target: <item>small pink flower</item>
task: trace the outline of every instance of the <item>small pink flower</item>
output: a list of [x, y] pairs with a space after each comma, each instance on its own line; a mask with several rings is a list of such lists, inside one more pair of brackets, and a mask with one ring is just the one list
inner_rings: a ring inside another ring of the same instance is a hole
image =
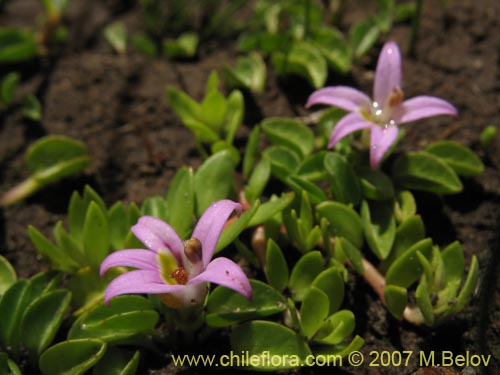
[[207, 292], [206, 283], [211, 282], [230, 288], [250, 299], [252, 292], [248, 278], [237, 264], [227, 258], [221, 257], [212, 260], [213, 254], [226, 221], [234, 210], [241, 212], [241, 204], [228, 200], [222, 200], [212, 204], [199, 219], [190, 240], [183, 241], [171, 226], [156, 218], [149, 216], [141, 217], [136, 225], [131, 229], [135, 236], [150, 250], [140, 249], [126, 249], [111, 253], [103, 262], [100, 269], [101, 277], [110, 267], [121, 266], [139, 268], [116, 277], [108, 286], [105, 292], [105, 302], [118, 295], [135, 293], [146, 294], [159, 294], [162, 301], [171, 307], [177, 308], [202, 304]]
[[306, 107], [318, 104], [325, 104], [335, 106], [351, 112], [337, 122], [330, 136], [328, 148], [332, 148], [340, 139], [353, 132], [363, 129], [370, 129], [371, 133], [370, 148], [370, 162], [372, 169], [376, 168], [389, 148], [396, 140], [398, 133], [398, 125], [424, 118], [440, 115], [457, 115], [457, 109], [445, 100], [429, 96], [419, 96], [406, 100], [401, 89], [402, 72], [400, 50], [395, 42], [387, 42], [380, 53], [375, 74], [373, 94], [373, 101], [364, 93], [356, 89], [345, 86], [338, 86], [326, 87], [312, 93], [307, 102]]

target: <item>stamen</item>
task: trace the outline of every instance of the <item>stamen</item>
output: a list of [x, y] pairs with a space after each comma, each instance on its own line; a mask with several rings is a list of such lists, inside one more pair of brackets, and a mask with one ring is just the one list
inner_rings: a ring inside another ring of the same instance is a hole
[[402, 102], [404, 98], [404, 94], [400, 87], [397, 86], [392, 89], [391, 95], [390, 93], [388, 100], [388, 103], [390, 107], [394, 107], [398, 105]]
[[192, 238], [184, 242], [184, 252], [189, 261], [194, 264], [199, 262], [202, 258], [202, 245], [200, 241], [196, 238]]
[[170, 272], [170, 277], [175, 280], [178, 284], [182, 285], [186, 285], [186, 284], [188, 280], [188, 275], [184, 268], [183, 267], [179, 267], [171, 273]]

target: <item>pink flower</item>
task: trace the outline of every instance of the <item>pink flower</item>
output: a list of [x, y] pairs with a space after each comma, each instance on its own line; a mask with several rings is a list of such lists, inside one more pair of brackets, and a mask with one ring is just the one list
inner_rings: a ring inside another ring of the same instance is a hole
[[351, 112], [337, 122], [330, 136], [328, 148], [332, 148], [340, 139], [353, 132], [363, 129], [371, 129], [370, 146], [370, 162], [372, 169], [376, 168], [389, 148], [396, 140], [398, 133], [398, 125], [424, 118], [440, 115], [457, 115], [457, 109], [446, 101], [435, 97], [427, 96], [419, 96], [406, 100], [401, 89], [402, 70], [401, 65], [401, 55], [397, 44], [393, 42], [387, 42], [380, 53], [375, 74], [373, 94], [373, 101], [364, 93], [356, 89], [345, 86], [338, 86], [326, 87], [316, 91], [309, 97], [306, 107], [318, 104], [325, 104], [335, 106]]
[[100, 269], [101, 277], [110, 267], [121, 266], [139, 268], [116, 277], [108, 286], [105, 292], [105, 302], [118, 295], [134, 293], [159, 294], [162, 301], [171, 307], [176, 308], [202, 304], [207, 292], [206, 282], [215, 283], [232, 289], [249, 299], [253, 293], [248, 278], [237, 264], [227, 258], [221, 257], [212, 260], [213, 254], [226, 221], [234, 210], [241, 212], [241, 204], [228, 200], [222, 200], [212, 204], [199, 219], [190, 240], [183, 241], [171, 226], [156, 218], [149, 216], [141, 217], [136, 225], [132, 227], [132, 232], [149, 249], [127, 249], [114, 252], [104, 259]]

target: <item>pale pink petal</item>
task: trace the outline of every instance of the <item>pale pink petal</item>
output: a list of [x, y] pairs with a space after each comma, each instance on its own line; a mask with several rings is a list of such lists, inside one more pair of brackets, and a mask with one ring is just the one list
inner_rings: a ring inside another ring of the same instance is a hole
[[159, 294], [170, 293], [182, 290], [186, 286], [182, 285], [170, 285], [165, 283], [157, 271], [135, 270], [121, 275], [112, 280], [106, 289], [104, 298], [106, 304], [113, 297], [124, 294]]
[[203, 265], [206, 267], [212, 258], [213, 254], [222, 231], [226, 222], [234, 210], [241, 212], [242, 208], [240, 204], [229, 200], [221, 200], [211, 204], [203, 214], [199, 220], [193, 232], [192, 237], [197, 239], [202, 243]]
[[419, 96], [406, 100], [394, 109], [392, 115], [392, 119], [398, 124], [402, 124], [424, 118], [440, 115], [449, 115], [456, 116], [458, 113], [457, 109], [450, 103], [440, 98], [429, 96]]
[[101, 277], [109, 268], [118, 266], [133, 267], [145, 270], [158, 270], [157, 254], [153, 251], [141, 249], [127, 249], [118, 251], [112, 253], [105, 258], [101, 264], [100, 271]]
[[377, 65], [374, 82], [374, 99], [383, 109], [386, 105], [387, 99], [395, 87], [400, 89], [402, 76], [401, 57], [400, 51], [398, 45], [394, 42], [386, 42], [380, 54]]
[[322, 104], [334, 106], [341, 108], [347, 111], [356, 111], [359, 107], [368, 108], [371, 106], [371, 100], [366, 94], [356, 89], [345, 86], [335, 86], [331, 87], [327, 87], [316, 91], [311, 94], [306, 104], [306, 108], [316, 104]]
[[398, 127], [395, 125], [389, 125], [391, 126], [383, 127], [375, 126], [371, 128], [370, 163], [372, 169], [376, 169], [378, 165], [387, 151], [392, 145], [395, 141], [397, 137], [398, 133]]
[[224, 286], [233, 290], [239, 293], [248, 299], [250, 299], [252, 295], [252, 291], [251, 286], [247, 277], [241, 268], [235, 262], [223, 257], [219, 257], [209, 263], [204, 272], [203, 272], [194, 278], [188, 281], [188, 285], [189, 285], [201, 282], [209, 282]]
[[184, 249], [183, 241], [181, 239], [171, 226], [161, 220], [151, 216], [144, 216], [139, 219], [137, 224], [132, 227], [131, 229], [135, 236], [151, 250], [157, 253], [162, 249], [168, 249], [176, 258], [179, 263], [182, 261], [182, 253]]
[[351, 133], [359, 130], [376, 126], [377, 125], [365, 119], [358, 113], [354, 112], [346, 115], [338, 121], [333, 130], [331, 134], [329, 139], [328, 148], [332, 148], [339, 140]]

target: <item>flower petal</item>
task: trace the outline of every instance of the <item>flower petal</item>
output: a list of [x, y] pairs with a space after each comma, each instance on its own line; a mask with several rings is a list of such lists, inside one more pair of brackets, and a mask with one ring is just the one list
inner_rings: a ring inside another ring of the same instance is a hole
[[206, 267], [212, 258], [216, 245], [226, 222], [234, 210], [241, 212], [242, 208], [240, 204], [229, 200], [221, 200], [211, 204], [203, 214], [199, 220], [193, 232], [192, 237], [198, 239], [202, 245], [202, 252], [203, 264]]
[[107, 304], [112, 297], [124, 294], [157, 294], [170, 293], [182, 290], [186, 286], [182, 285], [169, 285], [164, 282], [157, 271], [141, 270], [134, 270], [121, 275], [112, 280], [106, 289], [104, 299]]
[[316, 104], [324, 104], [338, 107], [348, 111], [355, 111], [360, 107], [370, 108], [371, 102], [370, 98], [362, 92], [353, 88], [345, 86], [335, 86], [331, 87], [327, 87], [316, 91], [311, 94], [306, 104], [306, 108]]
[[126, 249], [124, 250], [116, 251], [107, 256], [103, 261], [100, 268], [100, 275], [102, 276], [109, 268], [119, 266], [133, 267], [145, 270], [158, 270], [157, 254], [153, 251], [141, 249]]
[[374, 100], [383, 108], [386, 106], [388, 97], [395, 87], [400, 88], [402, 76], [401, 57], [398, 45], [394, 42], [386, 42], [380, 54], [377, 65], [374, 82]]
[[182, 254], [184, 247], [182, 240], [171, 226], [161, 220], [151, 216], [144, 216], [139, 219], [137, 224], [132, 227], [131, 229], [135, 236], [151, 250], [157, 253], [162, 249], [167, 249], [171, 251], [173, 255], [177, 258], [178, 262], [181, 262], [182, 258]]
[[250, 299], [252, 295], [252, 290], [248, 279], [240, 266], [227, 258], [219, 257], [209, 263], [204, 272], [203, 272], [194, 278], [188, 281], [188, 285], [201, 282], [210, 282], [224, 286], [234, 290], [248, 299]]
[[406, 100], [394, 109], [392, 116], [393, 119], [396, 123], [401, 124], [424, 118], [440, 115], [449, 115], [456, 116], [458, 113], [457, 109], [450, 103], [440, 98], [429, 96], [419, 96]]
[[364, 119], [359, 113], [354, 112], [347, 115], [340, 119], [334, 128], [331, 134], [329, 139], [328, 148], [332, 148], [338, 141], [349, 134], [358, 130], [378, 126], [370, 121]]
[[370, 160], [370, 164], [372, 169], [376, 169], [376, 168], [389, 148], [390, 148], [396, 139], [399, 131], [397, 125], [390, 125], [386, 127], [373, 126], [371, 130]]

